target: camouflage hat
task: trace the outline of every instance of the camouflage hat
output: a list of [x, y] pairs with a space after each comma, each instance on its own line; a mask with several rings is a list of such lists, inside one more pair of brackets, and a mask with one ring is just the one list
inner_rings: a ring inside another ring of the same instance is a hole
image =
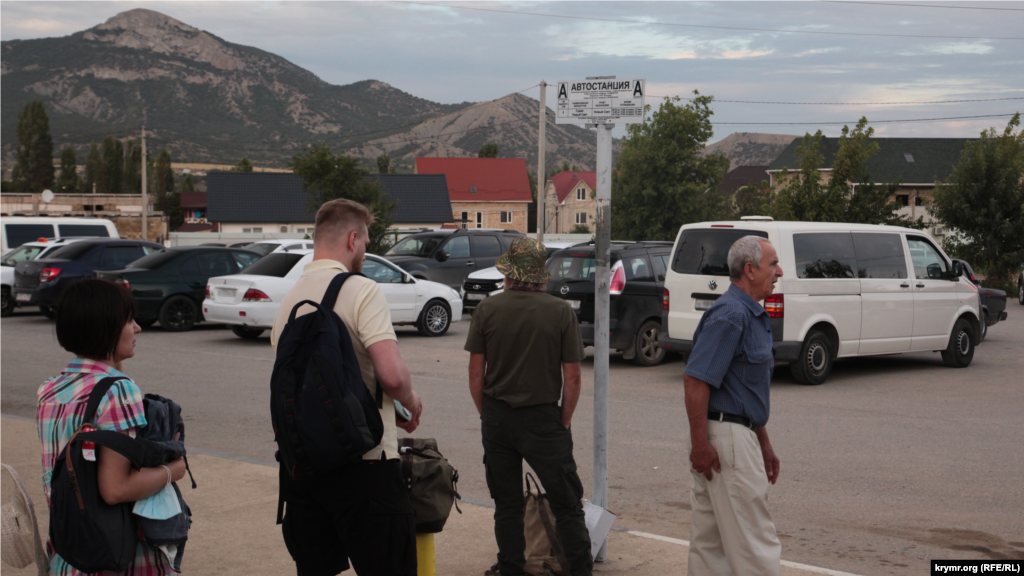
[[512, 280], [541, 284], [549, 281], [550, 275], [545, 265], [547, 258], [547, 249], [542, 243], [527, 237], [519, 237], [513, 241], [508, 251], [497, 260], [496, 266], [498, 271], [506, 277]]

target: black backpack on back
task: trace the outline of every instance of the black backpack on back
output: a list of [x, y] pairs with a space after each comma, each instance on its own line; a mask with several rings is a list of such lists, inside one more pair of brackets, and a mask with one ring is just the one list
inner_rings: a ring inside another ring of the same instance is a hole
[[[278, 341], [276, 358], [271, 381], [271, 412], [282, 471], [294, 478], [320, 471], [336, 470], [360, 461], [364, 454], [379, 444], [383, 435], [383, 422], [379, 412], [383, 399], [383, 393], [378, 383], [375, 399], [364, 383], [349, 333], [340, 317], [333, 310], [343, 284], [354, 273], [341, 273], [332, 280], [320, 303], [307, 300], [295, 304]], [[314, 306], [317, 310], [296, 318], [297, 310], [304, 305]]]
[[[134, 468], [139, 469], [145, 458], [143, 445], [124, 434], [111, 431], [83, 432], [81, 426], [58, 456], [52, 471], [49, 534], [54, 549], [64, 560], [81, 572], [90, 573], [106, 570], [118, 572], [125, 571], [135, 559], [138, 540], [137, 524], [133, 513], [134, 501], [111, 506], [105, 502], [99, 493], [97, 477], [98, 462], [85, 460], [82, 453], [82, 442], [89, 441], [113, 449], [130, 460]], [[83, 426], [93, 420], [97, 409], [105, 394], [119, 378], [107, 377], [98, 382], [90, 394], [83, 420]]]

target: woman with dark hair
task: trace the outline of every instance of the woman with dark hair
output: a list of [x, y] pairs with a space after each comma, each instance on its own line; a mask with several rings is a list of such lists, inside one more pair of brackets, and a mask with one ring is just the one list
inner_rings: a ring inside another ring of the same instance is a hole
[[[105, 280], [86, 279], [69, 286], [63, 293], [56, 307], [56, 334], [61, 347], [75, 355], [60, 375], [45, 381], [38, 391], [38, 411], [37, 424], [41, 443], [44, 491], [49, 505], [51, 475], [56, 458], [82, 423], [82, 416], [92, 389], [102, 378], [115, 377], [120, 379], [109, 389], [100, 403], [93, 423], [98, 429], [120, 432], [133, 437], [146, 423], [142, 391], [121, 371], [123, 361], [134, 356], [135, 336], [141, 330], [134, 320], [137, 312], [135, 300], [124, 287]], [[98, 463], [97, 482], [101, 498], [110, 505], [136, 501], [155, 494], [184, 476], [186, 468], [183, 458], [164, 466], [134, 470], [129, 460], [116, 452], [100, 445], [96, 455]], [[170, 574], [171, 570], [165, 556], [140, 538], [135, 560], [123, 576], [153, 576]], [[50, 561], [50, 574], [77, 576], [81, 574], [55, 553]]]

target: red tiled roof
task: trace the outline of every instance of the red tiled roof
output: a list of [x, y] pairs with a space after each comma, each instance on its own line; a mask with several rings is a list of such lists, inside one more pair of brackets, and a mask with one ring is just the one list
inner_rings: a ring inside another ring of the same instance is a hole
[[[424, 157], [416, 159], [416, 174], [445, 174], [450, 198], [451, 202], [532, 202], [532, 196], [525, 161], [521, 158], [449, 158]], [[476, 193], [472, 192], [471, 187], [475, 187]]]
[[181, 192], [180, 203], [180, 208], [207, 208], [207, 192]]
[[559, 204], [562, 203], [570, 193], [577, 187], [577, 183], [581, 180], [584, 181], [591, 190], [596, 190], [596, 171], [563, 171], [548, 179], [554, 184]]

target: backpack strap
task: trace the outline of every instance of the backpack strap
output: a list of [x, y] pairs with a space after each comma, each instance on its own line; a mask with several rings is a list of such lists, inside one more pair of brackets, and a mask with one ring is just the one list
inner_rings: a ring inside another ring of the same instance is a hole
[[128, 378], [121, 378], [109, 376], [100, 380], [93, 388], [89, 396], [85, 412], [82, 421], [84, 423], [91, 423], [95, 417], [95, 413], [108, 390], [117, 382]]
[[352, 276], [366, 276], [360, 273], [345, 272], [335, 276], [326, 291], [320, 304], [321, 311], [329, 311], [333, 310], [337, 300], [337, 298], [344, 283]]

